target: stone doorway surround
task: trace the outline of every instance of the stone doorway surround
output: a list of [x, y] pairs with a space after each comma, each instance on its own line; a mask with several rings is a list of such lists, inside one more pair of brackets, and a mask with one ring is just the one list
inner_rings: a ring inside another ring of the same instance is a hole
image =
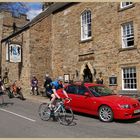
[[94, 72], [93, 67], [90, 62], [86, 61], [85, 60], [84, 64], [82, 64], [80, 71], [80, 80], [83, 81], [84, 69], [86, 68], [86, 64], [90, 70], [92, 75], [92, 80], [94, 77], [93, 78]]

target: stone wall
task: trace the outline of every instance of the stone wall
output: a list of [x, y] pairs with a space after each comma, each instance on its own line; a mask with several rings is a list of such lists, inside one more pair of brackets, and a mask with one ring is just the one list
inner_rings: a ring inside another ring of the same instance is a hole
[[49, 17], [45, 18], [45, 19], [40, 21], [32, 27], [30, 29], [30, 53], [31, 69], [30, 74], [32, 75], [30, 76], [35, 75], [39, 81], [39, 86], [42, 86], [44, 81], [45, 75], [47, 72], [52, 78], [51, 64], [52, 60], [51, 53], [52, 52], [51, 33], [52, 28], [51, 27], [52, 22], [51, 21], [51, 14]]

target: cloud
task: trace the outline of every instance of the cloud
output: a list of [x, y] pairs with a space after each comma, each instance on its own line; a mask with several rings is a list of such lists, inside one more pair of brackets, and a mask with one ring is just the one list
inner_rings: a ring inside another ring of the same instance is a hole
[[26, 13], [29, 20], [30, 19], [31, 20], [40, 13], [42, 12], [42, 9], [32, 9], [30, 10]]

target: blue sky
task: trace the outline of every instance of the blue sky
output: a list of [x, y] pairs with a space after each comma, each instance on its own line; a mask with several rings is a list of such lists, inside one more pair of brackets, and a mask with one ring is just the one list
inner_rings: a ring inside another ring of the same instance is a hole
[[27, 14], [27, 16], [30, 20], [34, 18], [36, 16], [42, 11], [42, 7], [41, 3], [37, 2], [33, 2], [31, 3], [27, 2], [25, 3], [27, 7], [29, 10], [26, 14]]

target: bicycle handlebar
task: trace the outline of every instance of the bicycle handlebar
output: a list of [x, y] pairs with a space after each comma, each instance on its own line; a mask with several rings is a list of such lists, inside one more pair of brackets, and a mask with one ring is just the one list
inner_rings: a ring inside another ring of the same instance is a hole
[[72, 99], [68, 97], [69, 98], [64, 98], [56, 99], [63, 102], [66, 101], [66, 103], [69, 103]]
[[63, 98], [65, 102], [66, 100], [66, 103], [69, 103], [72, 99], [68, 97], [69, 98]]

